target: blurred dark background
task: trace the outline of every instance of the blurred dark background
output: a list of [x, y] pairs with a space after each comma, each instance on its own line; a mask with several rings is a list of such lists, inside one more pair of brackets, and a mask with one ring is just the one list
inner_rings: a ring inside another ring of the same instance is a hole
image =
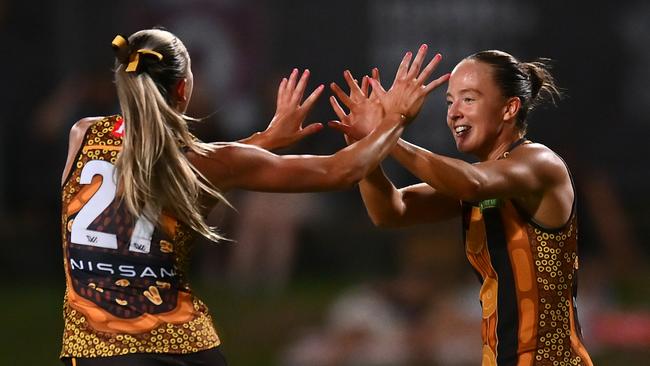
[[[581, 268], [578, 303], [586, 345], [597, 365], [647, 364], [650, 359], [650, 274], [648, 263], [650, 226], [648, 150], [650, 93], [650, 4], [646, 1], [593, 2], [492, 0], [260, 1], [209, 0], [105, 1], [60, 0], [55, 2], [0, 1], [0, 40], [3, 44], [0, 151], [0, 276], [4, 281], [1, 298], [0, 365], [58, 365], [64, 283], [60, 237], [60, 176], [65, 162], [69, 127], [82, 117], [118, 113], [112, 78], [113, 55], [110, 45], [113, 36], [162, 25], [183, 39], [191, 54], [196, 86], [188, 114], [209, 119], [195, 127], [197, 136], [209, 141], [237, 140], [265, 128], [273, 114], [277, 83], [295, 67], [311, 69], [310, 88], [341, 79], [345, 68], [360, 76], [378, 65], [385, 81], [390, 80], [403, 53], [425, 43], [445, 57], [436, 74], [450, 71], [463, 57], [483, 49], [502, 49], [525, 61], [540, 57], [555, 59], [553, 72], [567, 96], [556, 108], [542, 108], [531, 115], [528, 137], [557, 151], [571, 167], [578, 190]], [[231, 365], [477, 365], [480, 361], [480, 311], [477, 282], [465, 260], [458, 221], [394, 230], [373, 228], [356, 189], [344, 192], [290, 195], [232, 192], [227, 196], [239, 212], [218, 207], [209, 220], [237, 243], [198, 243], [193, 269], [195, 291], [209, 303]], [[419, 118], [405, 133], [405, 139], [436, 152], [458, 157], [445, 122], [444, 87], [431, 94]], [[344, 146], [342, 137], [327, 129], [282, 153], [332, 153]], [[399, 187], [417, 181], [389, 159], [383, 165]], [[335, 117], [324, 95], [307, 120], [325, 122]]]

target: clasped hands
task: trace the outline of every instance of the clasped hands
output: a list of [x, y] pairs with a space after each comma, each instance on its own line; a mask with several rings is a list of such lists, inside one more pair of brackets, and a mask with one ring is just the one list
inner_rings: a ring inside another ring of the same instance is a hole
[[[428, 94], [449, 79], [449, 74], [445, 74], [427, 84], [427, 80], [439, 63], [442, 57], [438, 54], [421, 70], [428, 47], [422, 44], [414, 58], [411, 52], [407, 52], [400, 63], [391, 87], [387, 91], [382, 87], [377, 67], [372, 70], [372, 77], [363, 76], [360, 85], [348, 69], [342, 74], [350, 90], [348, 95], [334, 82], [330, 86], [334, 94], [329, 99], [338, 120], [328, 122], [329, 126], [344, 133], [349, 143], [361, 139], [369, 133], [386, 117], [394, 118], [399, 123], [408, 124], [418, 115]], [[309, 76], [309, 70], [305, 70], [298, 80], [298, 70], [294, 69], [289, 78], [283, 78], [279, 86], [276, 112], [269, 126], [263, 133], [276, 140], [277, 146], [288, 146], [307, 136], [319, 131], [324, 127], [321, 123], [312, 123], [303, 127], [304, 120], [323, 90], [323, 85], [319, 86], [301, 103]], [[338, 98], [349, 111], [347, 114], [336, 98]]]

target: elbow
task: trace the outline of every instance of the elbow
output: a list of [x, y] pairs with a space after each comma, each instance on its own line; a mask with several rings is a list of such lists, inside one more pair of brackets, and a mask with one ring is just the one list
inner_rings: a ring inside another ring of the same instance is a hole
[[400, 211], [394, 207], [388, 207], [384, 205], [379, 207], [372, 205], [370, 206], [366, 205], [367, 211], [370, 218], [374, 226], [380, 228], [397, 228], [402, 227], [407, 225], [403, 215]]
[[385, 217], [371, 216], [370, 217], [372, 222], [375, 227], [380, 228], [394, 228], [399, 226], [396, 222], [395, 220], [391, 220]]

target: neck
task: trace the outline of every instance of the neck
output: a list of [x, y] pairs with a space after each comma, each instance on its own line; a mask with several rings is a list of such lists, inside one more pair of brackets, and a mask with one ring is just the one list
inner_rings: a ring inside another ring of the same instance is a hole
[[524, 136], [522, 132], [516, 132], [516, 133], [505, 136], [502, 138], [498, 139], [488, 153], [483, 155], [478, 158], [482, 161], [496, 160], [503, 156], [504, 153], [508, 151], [508, 150], [512, 144]]

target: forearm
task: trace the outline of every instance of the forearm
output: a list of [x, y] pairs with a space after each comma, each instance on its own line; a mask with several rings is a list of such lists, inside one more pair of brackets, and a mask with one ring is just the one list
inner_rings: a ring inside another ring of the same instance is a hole
[[400, 217], [404, 210], [404, 205], [400, 191], [393, 185], [385, 175], [382, 168], [379, 166], [363, 179], [359, 183], [361, 195], [368, 214], [372, 221], [376, 226], [398, 226]]
[[462, 200], [471, 201], [475, 198], [477, 193], [480, 189], [483, 179], [480, 173], [470, 164], [461, 160], [443, 156], [436, 154], [400, 139], [391, 153], [396, 160], [413, 174], [423, 181], [430, 185], [435, 189], [442, 194]]

